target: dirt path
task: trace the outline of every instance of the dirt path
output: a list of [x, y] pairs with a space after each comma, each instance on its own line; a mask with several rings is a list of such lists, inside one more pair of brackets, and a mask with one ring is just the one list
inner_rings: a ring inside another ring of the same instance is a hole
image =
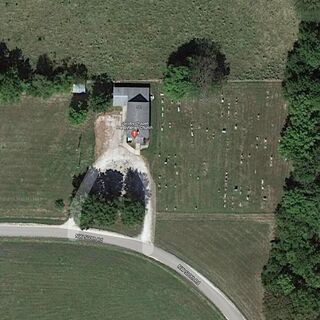
[[155, 205], [155, 186], [149, 170], [148, 165], [140, 154], [128, 145], [126, 143], [123, 130], [121, 130], [121, 125], [123, 121], [121, 113], [112, 113], [99, 116], [96, 121], [95, 126], [96, 139], [97, 139], [96, 153], [98, 157], [93, 166], [103, 172], [109, 169], [116, 170], [124, 174], [131, 168], [136, 170], [139, 172], [141, 179], [144, 184], [147, 196], [146, 201], [146, 213], [142, 233], [137, 237], [144, 242], [153, 242], [154, 238], [155, 222], [155, 214], [156, 210]]

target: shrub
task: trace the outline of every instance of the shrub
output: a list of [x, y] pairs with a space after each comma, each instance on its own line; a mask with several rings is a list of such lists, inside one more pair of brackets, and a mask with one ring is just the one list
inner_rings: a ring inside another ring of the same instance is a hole
[[179, 67], [172, 66], [168, 66], [164, 74], [164, 92], [170, 99], [174, 101], [178, 101], [182, 99], [187, 94], [192, 91], [192, 85], [190, 82], [190, 73], [188, 68], [183, 66], [177, 66]]
[[11, 70], [7, 72], [2, 74], [0, 72], [0, 102], [3, 103], [11, 103], [19, 101], [22, 93], [24, 89], [24, 83], [19, 77], [16, 71]]
[[113, 90], [113, 82], [110, 76], [106, 74], [100, 74], [102, 75], [94, 76], [93, 79], [92, 91], [91, 89], [89, 104], [91, 109], [95, 112], [103, 112], [107, 110], [111, 103]]
[[73, 97], [69, 106], [68, 119], [71, 125], [79, 125], [85, 122], [86, 118], [87, 120], [88, 108], [87, 95], [85, 94], [74, 94]]
[[62, 199], [57, 199], [56, 201], [55, 199], [55, 204], [56, 208], [61, 209], [63, 209], [65, 205], [64, 202], [64, 200]]

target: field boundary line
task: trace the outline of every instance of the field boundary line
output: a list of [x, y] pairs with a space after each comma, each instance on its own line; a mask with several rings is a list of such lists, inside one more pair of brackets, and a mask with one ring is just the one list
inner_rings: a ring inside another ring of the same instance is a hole
[[[281, 83], [284, 81], [281, 79], [242, 79], [244, 80], [238, 79], [232, 79], [225, 81], [228, 83]], [[162, 83], [162, 78], [155, 78], [151, 79], [140, 79], [136, 80], [124, 79], [120, 79], [113, 81], [116, 83], [142, 83], [146, 82], [155, 83]]]
[[157, 217], [156, 215], [158, 221], [167, 221], [165, 220], [172, 221], [248, 221], [264, 223], [273, 223], [275, 215], [273, 213], [259, 214], [239, 214], [217, 213], [206, 213], [202, 214], [196, 213], [186, 213], [164, 212], [157, 212]]

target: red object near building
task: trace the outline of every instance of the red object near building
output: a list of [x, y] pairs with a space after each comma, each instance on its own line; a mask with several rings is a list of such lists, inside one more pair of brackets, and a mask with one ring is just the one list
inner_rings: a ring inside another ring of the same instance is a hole
[[134, 138], [136, 138], [138, 135], [138, 131], [136, 130], [132, 130], [131, 132], [131, 136]]

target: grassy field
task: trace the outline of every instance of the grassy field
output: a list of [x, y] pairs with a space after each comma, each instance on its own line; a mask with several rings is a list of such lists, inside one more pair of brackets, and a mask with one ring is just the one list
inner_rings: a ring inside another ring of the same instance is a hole
[[0, 245], [0, 271], [1, 275], [0, 292], [0, 311], [2, 320], [22, 319], [26, 320], [87, 319], [147, 320], [151, 319], [164, 320], [222, 320], [223, 318], [193, 287], [185, 283], [183, 279], [157, 264], [140, 256], [110, 247], [73, 244], [60, 242], [54, 243], [35, 242], [35, 240], [1, 240]]
[[260, 276], [262, 269], [268, 258], [270, 230], [270, 226], [267, 222], [241, 221], [220, 221], [207, 219], [200, 219], [186, 220], [183, 216], [181, 220], [167, 219], [169, 220], [158, 219], [156, 230], [156, 244], [180, 257], [205, 275], [231, 298], [246, 316], [248, 320], [262, 320], [262, 307], [263, 291]]
[[180, 0], [176, 1], [166, 0], [130, 0], [130, 4], [115, 0], [92, 0], [88, 1], [82, 0], [45, 0], [17, 0], [13, 1], [1, 1], [0, 6], [0, 38], [7, 42], [10, 47], [19, 46], [34, 62], [40, 54], [47, 53], [56, 58], [74, 57], [77, 61], [86, 64], [92, 73], [109, 72], [118, 79], [143, 79], [161, 76], [161, 68], [165, 66], [169, 54], [182, 44], [195, 37], [209, 37], [221, 44], [231, 67], [231, 78], [252, 78], [257, 79], [282, 77], [288, 49], [292, 46], [297, 34], [298, 23], [292, 0], [258, 0], [254, 1], [242, 0], [200, 0], [190, 1]]
[[227, 83], [221, 91], [206, 98], [182, 102], [179, 113], [178, 106], [161, 97], [157, 88], [153, 90], [156, 97], [152, 106], [152, 121], [153, 125], [151, 147], [144, 153], [150, 162], [154, 179], [157, 185], [157, 212], [178, 212], [185, 213], [196, 212], [209, 213], [213, 212], [222, 213], [257, 213], [261, 212], [272, 213], [280, 198], [285, 177], [288, 171], [288, 164], [279, 157], [277, 150], [280, 133], [285, 121], [287, 110], [281, 91], [281, 83]]
[[65, 213], [55, 207], [54, 201], [62, 197], [67, 203], [72, 190], [72, 180], [73, 174], [78, 173], [93, 161], [94, 138], [93, 125], [91, 120], [82, 128], [73, 128], [67, 122], [67, 109], [70, 97], [56, 97], [47, 101], [31, 98], [24, 98], [20, 103], [13, 105], [1, 105], [0, 110], [0, 117], [1, 121], [0, 132], [0, 220], [33, 219], [65, 218]]

